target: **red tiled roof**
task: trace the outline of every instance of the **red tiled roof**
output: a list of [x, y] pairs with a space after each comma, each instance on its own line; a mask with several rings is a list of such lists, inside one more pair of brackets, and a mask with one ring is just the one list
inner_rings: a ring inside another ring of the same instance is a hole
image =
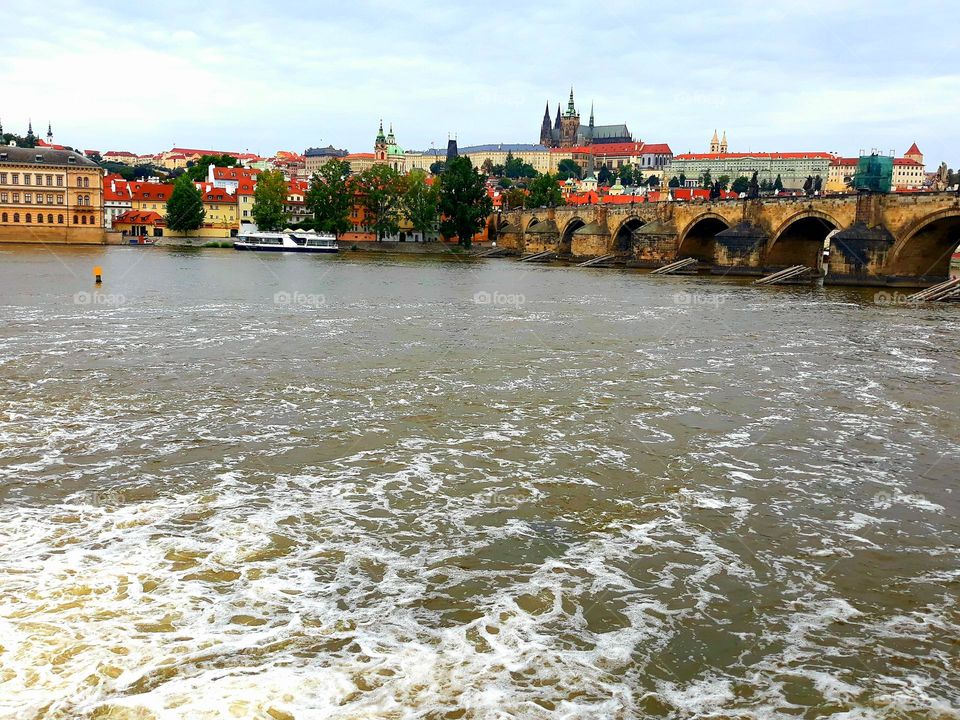
[[150, 224], [165, 223], [164, 218], [159, 213], [151, 211], [144, 211], [128, 210], [113, 220], [113, 224], [141, 224], [145, 225]]
[[920, 163], [913, 159], [904, 157], [905, 158], [894, 158], [894, 165], [901, 166], [908, 166], [923, 167]]
[[172, 154], [195, 155], [225, 155], [236, 156], [237, 153], [230, 151], [208, 150], [195, 149], [174, 147], [168, 152]]
[[173, 185], [159, 183], [139, 182], [133, 182], [128, 184], [131, 194], [133, 200], [143, 201], [144, 200], [158, 200], [166, 202], [172, 193], [173, 189]]
[[261, 171], [254, 169], [234, 168], [214, 167], [213, 173], [215, 179], [222, 180], [246, 180], [255, 179]]
[[922, 155], [922, 154], [917, 145], [915, 141], [904, 155]]
[[375, 159], [375, 153], [353, 153], [345, 156], [344, 159], [348, 161], [351, 159]]
[[663, 154], [672, 154], [672, 151], [668, 144], [664, 143], [656, 143], [650, 144], [644, 143], [644, 153]]
[[124, 157], [137, 157], [135, 154], [127, 151], [109, 151], [103, 154], [108, 155]]

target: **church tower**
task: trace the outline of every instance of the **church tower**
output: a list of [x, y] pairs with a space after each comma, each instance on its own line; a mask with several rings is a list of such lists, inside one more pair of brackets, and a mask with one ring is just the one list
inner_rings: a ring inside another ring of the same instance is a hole
[[35, 142], [35, 138], [32, 127], [32, 120], [28, 120], [28, 131], [25, 139], [28, 141], [28, 147], [34, 147]]
[[46, 136], [46, 141], [47, 143], [52, 145], [53, 143], [53, 139], [52, 126], [48, 121], [48, 130]]
[[577, 138], [580, 125], [580, 117], [576, 110], [574, 101], [573, 88], [571, 87], [567, 110], [561, 119], [560, 147], [574, 147], [577, 143]]
[[720, 153], [720, 143], [718, 135], [716, 128], [710, 143], [710, 148], [709, 152], [712, 154]]
[[719, 145], [719, 153], [724, 154], [728, 154], [728, 144], [726, 134], [724, 130], [722, 138]]
[[540, 136], [540, 144], [546, 147], [550, 147], [552, 142], [551, 123], [549, 104], [549, 100], [546, 105], [545, 112], [542, 122]]
[[385, 137], [381, 118], [380, 123], [379, 130], [375, 140], [375, 158], [377, 162], [386, 162], [387, 158], [387, 138]]

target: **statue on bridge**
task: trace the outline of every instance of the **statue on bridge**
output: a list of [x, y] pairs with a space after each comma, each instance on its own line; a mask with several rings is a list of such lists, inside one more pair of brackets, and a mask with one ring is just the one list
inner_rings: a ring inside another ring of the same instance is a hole
[[758, 180], [758, 172], [754, 171], [749, 182], [746, 195], [747, 199], [758, 199], [760, 194], [760, 186]]
[[722, 194], [722, 189], [721, 184], [719, 180], [716, 180], [710, 188], [709, 197], [710, 200], [716, 200], [721, 198]]

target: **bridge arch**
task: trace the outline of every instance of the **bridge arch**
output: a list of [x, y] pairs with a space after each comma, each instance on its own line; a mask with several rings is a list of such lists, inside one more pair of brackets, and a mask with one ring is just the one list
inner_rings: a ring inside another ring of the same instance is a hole
[[949, 274], [951, 256], [960, 244], [960, 207], [953, 207], [936, 212], [919, 219], [907, 227], [892, 249], [886, 269], [887, 274], [902, 277], [923, 277], [933, 279], [945, 279]]
[[524, 233], [529, 230], [529, 229], [540, 222], [540, 221], [536, 216], [532, 216], [523, 228]]
[[574, 216], [568, 220], [566, 224], [561, 231], [560, 235], [558, 253], [561, 255], [567, 255], [571, 254], [573, 236], [574, 232], [580, 228], [585, 226], [587, 223], [584, 219], [578, 216]]
[[631, 250], [633, 246], [633, 232], [646, 224], [646, 221], [635, 215], [630, 215], [622, 220], [612, 235], [613, 239], [613, 250], [616, 252], [622, 252]]
[[730, 224], [724, 217], [716, 213], [708, 212], [691, 220], [678, 236], [678, 258], [692, 257], [702, 261], [713, 263], [715, 258], [715, 234], [729, 228]]
[[841, 228], [841, 224], [833, 217], [827, 213], [811, 209], [807, 209], [797, 213], [786, 220], [777, 228], [772, 237], [766, 255], [765, 264], [770, 267], [801, 265], [815, 268], [819, 266], [821, 254], [826, 240], [830, 233]]

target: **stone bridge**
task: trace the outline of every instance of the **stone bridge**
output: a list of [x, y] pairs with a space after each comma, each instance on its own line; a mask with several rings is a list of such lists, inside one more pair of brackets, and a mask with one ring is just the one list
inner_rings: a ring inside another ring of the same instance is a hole
[[833, 196], [575, 206], [507, 211], [490, 223], [500, 246], [521, 254], [552, 250], [561, 258], [575, 261], [614, 254], [618, 262], [637, 267], [656, 267], [687, 256], [701, 260], [701, 269], [719, 273], [762, 274], [793, 265], [818, 266], [824, 247], [830, 247], [828, 283], [928, 285], [948, 277], [951, 256], [960, 241], [960, 197], [955, 193], [941, 193], [855, 194]]

